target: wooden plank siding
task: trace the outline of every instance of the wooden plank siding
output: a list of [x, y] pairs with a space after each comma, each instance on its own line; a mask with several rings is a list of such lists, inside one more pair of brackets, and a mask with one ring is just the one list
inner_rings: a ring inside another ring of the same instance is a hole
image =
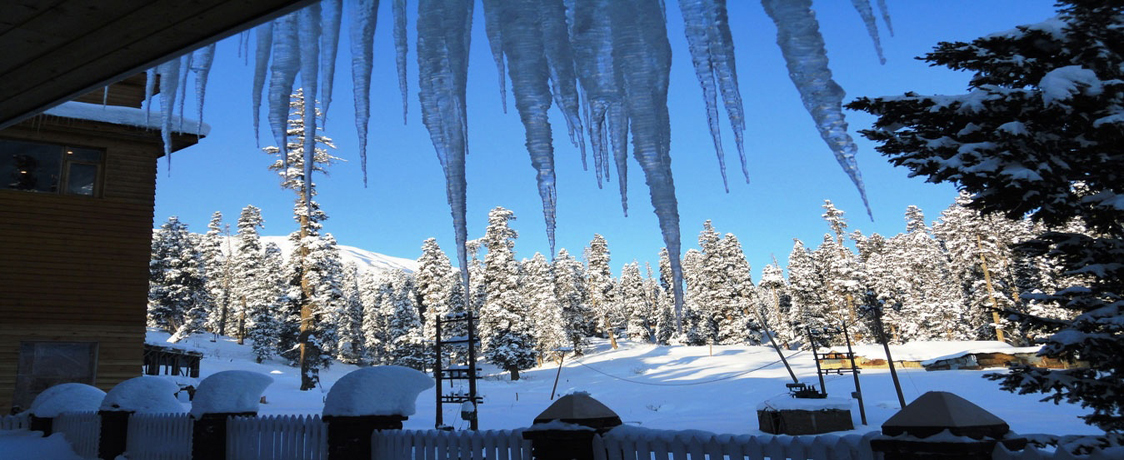
[[[156, 161], [164, 153], [159, 132], [99, 122], [40, 116], [0, 132], [0, 138], [105, 149], [100, 192], [94, 197], [0, 190], [0, 318], [0, 414], [9, 412], [15, 388], [21, 341], [98, 342], [96, 385], [104, 390], [142, 373], [149, 263], [155, 191]], [[195, 136], [178, 136], [174, 146], [181, 147], [195, 143]]]

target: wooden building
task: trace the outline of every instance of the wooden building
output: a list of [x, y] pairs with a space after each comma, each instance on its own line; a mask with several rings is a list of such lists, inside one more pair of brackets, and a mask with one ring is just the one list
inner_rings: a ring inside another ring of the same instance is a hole
[[[0, 414], [16, 408], [26, 409], [35, 395], [52, 384], [81, 381], [107, 390], [120, 381], [141, 375], [157, 163], [164, 151], [160, 131], [143, 125], [144, 73], [110, 86], [106, 107], [102, 107], [103, 91], [97, 91], [59, 107], [0, 131]], [[173, 135], [173, 151], [195, 144], [199, 138], [194, 133]], [[151, 125], [160, 117], [154, 112]]]

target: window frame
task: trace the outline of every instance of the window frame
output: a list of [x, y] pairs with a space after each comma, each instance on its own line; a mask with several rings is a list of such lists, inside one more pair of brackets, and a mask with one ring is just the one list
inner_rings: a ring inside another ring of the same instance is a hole
[[[25, 192], [76, 197], [100, 198], [103, 194], [106, 165], [108, 153], [108, 149], [101, 147], [94, 147], [68, 143], [45, 142], [41, 141], [0, 137], [0, 142], [8, 142], [55, 147], [58, 149], [59, 168], [58, 175], [58, 180], [54, 191], [42, 190], [23, 190], [5, 187], [0, 187], [0, 191]], [[78, 193], [71, 193], [69, 185], [72, 166], [76, 164], [95, 167], [92, 193], [88, 194]], [[73, 159], [69, 156], [73, 149], [79, 149], [95, 151], [99, 153], [98, 160]]]

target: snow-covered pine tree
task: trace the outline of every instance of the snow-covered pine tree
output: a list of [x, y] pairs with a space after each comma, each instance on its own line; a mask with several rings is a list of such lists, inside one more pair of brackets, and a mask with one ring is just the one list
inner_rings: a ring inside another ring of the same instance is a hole
[[717, 344], [759, 344], [761, 328], [755, 314], [749, 310], [757, 294], [751, 278], [750, 267], [737, 237], [731, 233], [727, 233], [718, 243], [716, 260], [720, 262], [721, 267], [719, 271], [722, 280], [716, 293], [715, 300], [720, 302], [721, 307], [717, 333]]
[[621, 272], [621, 277], [617, 285], [617, 299], [626, 318], [627, 318], [625, 331], [628, 337], [633, 340], [650, 341], [652, 334], [650, 328], [649, 319], [651, 307], [648, 302], [648, 297], [640, 271], [638, 263], [634, 262], [624, 265]]
[[[324, 244], [317, 238], [321, 222], [327, 218], [313, 199], [317, 194], [312, 177], [306, 177], [305, 166], [312, 173], [327, 173], [327, 166], [340, 159], [329, 154], [328, 148], [335, 148], [330, 138], [317, 133], [307, 134], [303, 117], [308, 108], [301, 88], [296, 93], [291, 96], [289, 118], [287, 125], [288, 142], [283, 153], [280, 147], [271, 146], [262, 149], [268, 154], [278, 157], [269, 168], [279, 173], [282, 188], [292, 190], [295, 194], [294, 217], [299, 225], [299, 230], [293, 234], [295, 246], [290, 258], [297, 271], [303, 296], [295, 297], [300, 305], [300, 332], [298, 338], [299, 361], [302, 371], [302, 390], [311, 390], [316, 384], [317, 361], [321, 364], [325, 363], [324, 350], [310, 340], [314, 339], [325, 340], [322, 333], [319, 338], [310, 330], [317, 327], [315, 317], [317, 311], [327, 311], [325, 307], [311, 304], [315, 295], [308, 279], [306, 259], [312, 250], [311, 246]], [[307, 135], [314, 135], [312, 165], [305, 165], [304, 146]], [[321, 115], [313, 103], [311, 109], [317, 117]]]
[[705, 345], [715, 334], [713, 327], [714, 323], [708, 315], [703, 303], [709, 296], [704, 276], [703, 262], [704, 258], [703, 253], [695, 249], [690, 249], [685, 254], [682, 261], [683, 277], [685, 287], [682, 314], [682, 335], [675, 340], [685, 345]]
[[340, 309], [338, 320], [338, 344], [336, 358], [342, 363], [364, 365], [366, 352], [364, 345], [363, 324], [363, 308], [360, 298], [359, 278], [358, 267], [354, 262], [346, 262], [343, 268], [343, 274], [340, 285], [341, 290]]
[[789, 256], [787, 267], [789, 276], [789, 284], [793, 307], [790, 311], [790, 321], [795, 330], [796, 335], [805, 338], [805, 327], [820, 328], [830, 325], [828, 321], [830, 315], [825, 297], [827, 293], [823, 279], [810, 252], [799, 239], [794, 239], [794, 246]]
[[901, 336], [901, 341], [948, 340], [963, 339], [956, 327], [960, 316], [969, 313], [963, 309], [960, 286], [954, 280], [948, 258], [924, 221], [924, 216], [920, 208], [910, 205], [906, 211], [906, 232], [895, 236], [887, 242], [887, 253], [894, 271], [888, 274], [900, 282], [902, 291], [901, 320], [895, 327]]
[[306, 238], [304, 243], [308, 250], [302, 269], [306, 286], [302, 286], [302, 292], [309, 296], [307, 304], [311, 310], [306, 320], [303, 310], [301, 336], [309, 348], [315, 347], [315, 359], [310, 362], [302, 363], [302, 369], [314, 369], [311, 374], [316, 375], [320, 369], [327, 368], [337, 352], [339, 318], [343, 308], [342, 288], [343, 274], [343, 263], [334, 237], [329, 234], [322, 236], [314, 236]]
[[480, 311], [479, 330], [484, 357], [490, 362], [509, 372], [513, 381], [519, 379], [519, 370], [529, 368], [535, 365], [534, 343], [526, 305], [519, 288], [519, 268], [514, 256], [513, 246], [518, 234], [507, 223], [515, 218], [514, 212], [498, 206], [489, 212], [488, 224], [482, 242], [487, 251], [484, 261], [484, 279], [486, 298]]
[[554, 294], [559, 304], [561, 315], [561, 325], [565, 339], [565, 346], [571, 347], [574, 354], [580, 356], [585, 353], [586, 339], [585, 333], [588, 316], [587, 293], [583, 264], [570, 255], [564, 247], [559, 252], [552, 265], [552, 272], [554, 276]]
[[519, 285], [529, 315], [532, 334], [534, 338], [536, 356], [540, 361], [551, 360], [557, 361], [560, 356], [556, 349], [569, 346], [563, 322], [561, 306], [554, 292], [554, 279], [551, 269], [551, 265], [541, 253], [536, 252], [531, 259], [524, 259], [521, 263], [521, 281]]
[[798, 337], [792, 328], [789, 319], [789, 315], [791, 308], [791, 298], [787, 291], [787, 282], [783, 275], [783, 271], [773, 259], [775, 263], [766, 265], [762, 270], [762, 277], [757, 287], [758, 295], [758, 307], [768, 323], [769, 330], [780, 347], [787, 348], [790, 343], [797, 341]]
[[698, 240], [701, 253], [701, 258], [699, 262], [697, 280], [698, 285], [695, 290], [695, 304], [698, 312], [700, 323], [700, 331], [705, 331], [704, 341], [710, 344], [717, 343], [720, 325], [725, 319], [725, 313], [729, 306], [732, 298], [731, 291], [726, 284], [724, 261], [721, 259], [719, 247], [721, 236], [713, 227], [711, 221], [707, 220], [703, 225], [703, 230], [699, 235]]
[[386, 364], [390, 362], [387, 352], [391, 346], [388, 332], [387, 319], [382, 312], [382, 299], [390, 294], [390, 283], [387, 273], [377, 274], [373, 271], [368, 271], [361, 276], [359, 281], [360, 299], [363, 311], [362, 321], [363, 343], [366, 350], [368, 362], [373, 365]]
[[[192, 243], [186, 225], [179, 221], [176, 216], [172, 216], [153, 235], [150, 266], [150, 286], [148, 298], [148, 324], [183, 337], [201, 327], [201, 315], [205, 315], [205, 309], [211, 303], [205, 287], [206, 279], [205, 267], [200, 253]], [[187, 330], [180, 332], [186, 326]]]
[[256, 279], [248, 287], [246, 337], [251, 340], [256, 359], [260, 363], [276, 354], [280, 335], [280, 321], [278, 317], [278, 307], [284, 303], [285, 281], [280, 275], [285, 262], [281, 250], [275, 243], [267, 243], [263, 251], [261, 260], [262, 268], [252, 273]]
[[[416, 287], [420, 300], [425, 341], [430, 342], [436, 340], [436, 319], [445, 319], [453, 311], [463, 311], [463, 305], [452, 304], [455, 299], [454, 293], [461, 285], [458, 271], [453, 270], [449, 259], [440, 248], [435, 238], [429, 238], [423, 242], [421, 255], [418, 260], [418, 269], [414, 275]], [[465, 334], [463, 322], [444, 324], [442, 328], [443, 339]], [[435, 358], [434, 350], [427, 349], [426, 354], [431, 363]]]
[[220, 335], [226, 335], [226, 327], [230, 314], [230, 292], [232, 275], [230, 263], [233, 246], [229, 232], [229, 226], [223, 224], [221, 212], [217, 211], [213, 214], [208, 226], [208, 230], [201, 240], [200, 250], [208, 273], [206, 288], [212, 300], [213, 306], [205, 324], [206, 329]]
[[942, 43], [924, 59], [932, 64], [974, 72], [967, 95], [927, 96], [909, 93], [903, 96], [857, 100], [848, 106], [878, 116], [874, 128], [863, 131], [891, 161], [932, 182], [952, 182], [973, 195], [972, 207], [986, 212], [1001, 212], [1014, 219], [1026, 216], [1055, 228], [1079, 218], [1089, 227], [1093, 235], [1052, 230], [1020, 245], [1022, 250], [1058, 258], [1067, 273], [1082, 273], [1089, 278], [1046, 294], [1078, 315], [1067, 322], [1015, 312], [1017, 319], [1051, 334], [1040, 354], [1053, 358], [1079, 359], [1088, 365], [1064, 369], [1017, 368], [1011, 373], [993, 375], [1008, 391], [1047, 393], [1047, 400], [1076, 402], [1094, 411], [1083, 419], [1119, 437], [1124, 428], [1124, 316], [1124, 201], [1124, 156], [1119, 153], [1124, 141], [1122, 107], [1124, 83], [1124, 3], [1086, 0], [1059, 1], [1060, 15], [1044, 23], [1017, 28], [964, 43]]
[[595, 234], [585, 251], [587, 283], [590, 310], [593, 315], [593, 330], [600, 328], [604, 336], [609, 337], [612, 349], [617, 349], [615, 330], [611, 322], [614, 315], [613, 308], [614, 282], [609, 265], [610, 261], [610, 253], [605, 238], [599, 234]]
[[673, 281], [668, 253], [665, 247], [660, 249], [659, 256], [659, 276], [658, 291], [655, 295], [656, 316], [654, 320], [655, 324], [655, 335], [654, 339], [657, 344], [664, 345], [670, 344], [675, 338], [677, 327], [673, 295], [670, 290]]
[[267, 272], [265, 253], [257, 228], [262, 227], [263, 221], [259, 208], [249, 205], [241, 211], [237, 224], [238, 230], [232, 256], [232, 272], [238, 275], [232, 278], [231, 291], [236, 335], [240, 340], [252, 336], [261, 342], [255, 350], [259, 362], [269, 357], [275, 349], [271, 339], [266, 338], [274, 335], [276, 328], [276, 318], [274, 314], [276, 295], [272, 290], [276, 285], [271, 282], [272, 274]]
[[827, 294], [824, 298], [833, 317], [839, 322], [846, 322], [855, 336], [862, 337], [866, 335], [865, 327], [857, 315], [855, 298], [860, 294], [859, 280], [862, 276], [855, 255], [845, 244], [847, 224], [843, 211], [835, 207], [831, 200], [825, 200], [823, 217], [831, 229], [831, 242], [826, 237], [824, 242], [813, 254], [826, 284]]
[[388, 287], [381, 299], [380, 312], [386, 319], [388, 349], [386, 351], [388, 361], [384, 363], [409, 367], [424, 372], [431, 361], [427, 361], [423, 328], [416, 301], [418, 297], [413, 276], [402, 270], [395, 270], [390, 273]]

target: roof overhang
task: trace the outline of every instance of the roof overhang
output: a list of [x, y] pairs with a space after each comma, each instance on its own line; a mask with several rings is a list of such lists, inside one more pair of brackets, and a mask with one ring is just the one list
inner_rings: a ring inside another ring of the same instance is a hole
[[46, 109], [152, 67], [169, 58], [216, 41], [310, 4], [315, 0], [157, 0], [141, 2], [133, 0], [9, 0], [0, 2], [0, 82], [0, 129], [28, 118]]

